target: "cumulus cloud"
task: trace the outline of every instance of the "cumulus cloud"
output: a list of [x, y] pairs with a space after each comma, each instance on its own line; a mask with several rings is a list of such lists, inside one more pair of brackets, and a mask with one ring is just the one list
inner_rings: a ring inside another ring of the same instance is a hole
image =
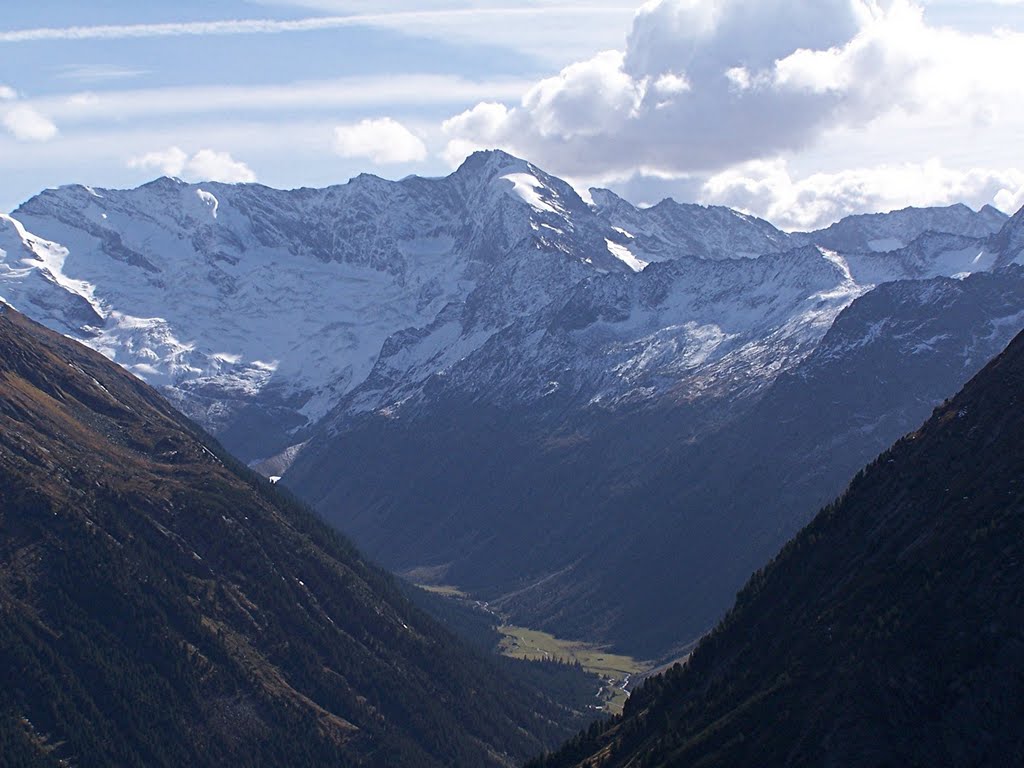
[[654, 86], [656, 92], [668, 95], [682, 93], [691, 89], [690, 83], [684, 76], [669, 72], [661, 74], [655, 81]]
[[234, 159], [226, 152], [218, 152], [208, 149], [201, 149], [189, 159], [186, 165], [186, 174], [199, 180], [219, 181], [228, 183], [251, 182], [256, 181], [256, 175], [245, 163]]
[[180, 177], [190, 156], [179, 147], [170, 147], [163, 150], [153, 151], [137, 157], [131, 158], [128, 162], [128, 167], [150, 170], [157, 170], [167, 176]]
[[191, 155], [179, 147], [173, 146], [163, 150], [153, 151], [137, 157], [131, 158], [128, 162], [129, 167], [156, 171], [168, 176], [178, 177], [193, 181], [217, 181], [227, 183], [255, 182], [257, 176], [245, 163], [234, 159], [229, 153], [216, 151], [209, 149], [201, 149]]
[[906, 164], [853, 169], [835, 173], [818, 173], [795, 179], [783, 160], [751, 162], [715, 175], [705, 182], [701, 195], [704, 202], [726, 205], [766, 218], [784, 229], [809, 230], [825, 226], [844, 216], [865, 211], [886, 211], [912, 206], [937, 206], [964, 202], [976, 208], [993, 203], [1007, 213], [1014, 213], [1024, 202], [1024, 171], [1017, 169], [949, 168], [937, 159], [921, 164]]
[[540, 138], [561, 141], [618, 133], [630, 119], [637, 117], [647, 89], [647, 81], [634, 79], [623, 70], [624, 54], [614, 51], [607, 51], [599, 54], [588, 61], [572, 64], [561, 71], [557, 76], [543, 80], [527, 92], [523, 98], [521, 113], [530, 115], [530, 127]]
[[427, 149], [422, 140], [402, 124], [390, 118], [386, 117], [377, 119], [365, 119], [357, 123], [337, 126], [334, 130], [334, 149], [337, 154], [346, 158], [368, 159], [377, 164], [395, 164], [421, 161], [427, 157]]
[[753, 69], [764, 69], [798, 49], [824, 50], [847, 43], [870, 17], [872, 12], [859, 0], [706, 0], [662, 0], [646, 3], [638, 12], [627, 42], [626, 70], [636, 78], [664, 72], [671, 64], [684, 68], [693, 79], [705, 82], [719, 78], [728, 67], [743, 65]]
[[[57, 126], [38, 110], [27, 104], [16, 103], [4, 111], [0, 119], [7, 130], [17, 141], [36, 142], [45, 142], [55, 137], [58, 132]], [[8, 101], [14, 96], [5, 96], [3, 100]]]
[[45, 115], [35, 107], [20, 101], [18, 93], [11, 87], [0, 83], [0, 123], [16, 140], [26, 142], [45, 142], [55, 137], [58, 132], [57, 126]]
[[1011, 187], [1001, 189], [993, 198], [994, 206], [1011, 215], [1024, 208], [1024, 181], [1015, 190]]
[[510, 111], [504, 104], [493, 102], [481, 102], [474, 107], [448, 119], [442, 123], [442, 133], [450, 138], [442, 154], [445, 162], [454, 167], [474, 151], [507, 143], [504, 134]]
[[923, 120], [954, 120], [980, 125], [1001, 119], [1001, 111], [1023, 115], [1024, 80], [999, 74], [1024, 69], [1024, 35], [1004, 31], [981, 37], [927, 25], [920, 4], [904, 0], [652, 0], [638, 11], [624, 51], [600, 53], [532, 86], [515, 106], [483, 104], [445, 122], [449, 159], [468, 146], [503, 146], [565, 175], [612, 178], [656, 172], [666, 175], [714, 174], [736, 164], [801, 151], [838, 128], [858, 128], [896, 110], [921, 115]]

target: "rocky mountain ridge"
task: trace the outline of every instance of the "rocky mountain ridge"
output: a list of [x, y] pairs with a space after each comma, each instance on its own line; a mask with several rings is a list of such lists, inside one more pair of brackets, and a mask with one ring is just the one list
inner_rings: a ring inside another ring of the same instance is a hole
[[[524, 161], [497, 151], [473, 154], [451, 177], [390, 182], [367, 174], [335, 188], [280, 191], [257, 185], [190, 184], [163, 178], [134, 190], [101, 190], [77, 186], [45, 191], [0, 221], [0, 296], [50, 327], [86, 342], [154, 385], [248, 460], [264, 458], [299, 442], [332, 408], [392, 409], [431, 376], [444, 373], [512, 327], [539, 326], [558, 304], [598, 303], [615, 285], [638, 284], [626, 292], [670, 293], [683, 283], [690, 296], [716, 290], [715, 281], [754, 281], [756, 256], [789, 252], [809, 242], [837, 243], [835, 232], [791, 236], [756, 218], [727, 209], [664, 203], [641, 210], [608, 192], [593, 189], [594, 205], [587, 205], [569, 185]], [[975, 247], [1001, 225], [994, 209], [975, 213], [963, 207], [897, 213], [873, 221], [872, 238], [907, 244], [929, 231], [970, 238], [917, 245], [923, 252], [868, 263], [852, 291], [838, 274], [832, 287], [846, 295], [829, 298], [834, 312], [870, 285], [914, 271], [914, 263]], [[630, 377], [642, 359], [664, 353], [664, 330], [696, 322], [679, 307], [676, 315], [648, 319], [609, 343], [636, 351], [597, 372], [602, 378]], [[707, 335], [730, 335], [698, 323], [692, 333], [669, 331], [669, 346], [705, 348]], [[655, 269], [632, 280], [636, 271], [653, 261], [689, 262], [689, 271]], [[977, 271], [967, 264], [940, 265], [932, 272]], [[579, 351], [589, 357], [569, 361], [572, 367], [592, 367], [594, 351]], [[608, 401], [628, 394], [594, 391], [591, 396]], [[740, 272], [731, 277], [713, 263], [719, 259]], [[721, 322], [736, 308], [723, 305]]]

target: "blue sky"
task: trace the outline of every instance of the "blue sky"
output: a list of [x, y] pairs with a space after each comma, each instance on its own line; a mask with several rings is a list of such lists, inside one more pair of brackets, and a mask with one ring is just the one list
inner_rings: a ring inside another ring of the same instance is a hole
[[571, 180], [578, 188], [607, 185], [639, 204], [665, 197], [734, 205], [792, 228], [820, 225], [848, 212], [960, 201], [1014, 209], [1024, 203], [1024, 162], [1018, 149], [1024, 114], [1024, 3], [944, 0], [657, 0], [642, 5], [621, 0], [502, 2], [479, 0], [373, 3], [362, 0], [228, 0], [224, 2], [40, 2], [5, 7], [0, 25], [0, 210], [10, 210], [44, 187], [73, 183], [131, 187], [163, 173], [194, 180], [256, 181], [282, 187], [337, 184], [364, 170], [388, 177], [446, 174], [472, 149], [499, 145]]

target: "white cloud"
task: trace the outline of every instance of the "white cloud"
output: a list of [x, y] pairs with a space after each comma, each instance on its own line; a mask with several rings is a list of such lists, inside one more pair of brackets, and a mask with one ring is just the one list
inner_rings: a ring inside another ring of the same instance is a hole
[[183, 178], [192, 181], [217, 181], [227, 183], [255, 182], [256, 174], [243, 162], [236, 160], [227, 152], [220, 152], [209, 149], [200, 149], [191, 156], [179, 147], [173, 146], [166, 149], [147, 153], [130, 159], [128, 163], [128, 167], [158, 171], [164, 175]]
[[1024, 207], [1024, 181], [1015, 190], [1011, 187], [1002, 189], [994, 196], [993, 202], [996, 207], [1005, 212], [1011, 214], [1015, 213]]
[[107, 90], [31, 100], [34, 106], [64, 123], [106, 122], [111, 119], [150, 118], [163, 115], [180, 115], [214, 113], [277, 112], [288, 110], [319, 112], [380, 106], [414, 106], [462, 104], [483, 99], [502, 99], [519, 96], [531, 83], [520, 79], [499, 78], [479, 81], [447, 75], [396, 74], [387, 76], [353, 77], [269, 85], [231, 86], [189, 86], [141, 89]]
[[379, 4], [312, 0], [305, 2], [285, 3], [335, 14], [295, 19], [254, 18], [206, 21], [53, 27], [0, 31], [0, 44], [10, 44], [62, 40], [66, 41], [296, 33], [362, 27], [393, 30], [406, 34], [451, 42], [503, 47], [522, 51], [546, 60], [566, 61], [621, 42], [621, 30], [628, 22], [636, 7], [635, 2], [547, 2], [514, 4], [489, 2], [395, 3], [382, 13]]
[[57, 126], [43, 114], [28, 104], [16, 103], [15, 105], [5, 110], [0, 118], [4, 126], [16, 140], [30, 142], [43, 142], [48, 141], [56, 136], [58, 132]]
[[208, 149], [201, 149], [187, 161], [185, 171], [188, 176], [197, 180], [219, 181], [228, 183], [249, 182], [256, 182], [256, 175], [246, 164], [233, 158], [227, 152], [218, 152]]
[[671, 64], [684, 71], [695, 81], [708, 81], [719, 78], [728, 67], [741, 65], [760, 70], [800, 48], [825, 49], [846, 43], [858, 30], [864, 19], [862, 3], [858, 0], [764, 0], [755, 3], [744, 0], [655, 0], [644, 5], [638, 12], [628, 39], [626, 70], [636, 78], [664, 72]]
[[265, 0], [261, 4], [272, 6], [289, 5], [331, 14], [365, 17], [368, 26], [394, 31], [406, 35], [437, 40], [447, 45], [462, 44], [515, 51], [556, 66], [587, 57], [598, 51], [620, 46], [640, 0], [529, 0], [513, 3], [505, 0], [393, 0], [387, 3], [388, 13], [380, 13], [381, 3], [370, 0]]
[[166, 37], [259, 34], [314, 31], [366, 24], [365, 18], [355, 17], [315, 17], [306, 19], [286, 20], [264, 19], [242, 19], [211, 21], [116, 25], [102, 25], [36, 28], [4, 31], [0, 32], [0, 43], [17, 43], [60, 40], [98, 40]]
[[445, 8], [429, 10], [412, 10], [378, 13], [364, 13], [335, 16], [317, 16], [299, 19], [233, 19], [206, 21], [109, 25], [86, 25], [62, 27], [45, 27], [0, 31], [0, 43], [18, 43], [61, 40], [97, 40], [151, 38], [163, 37], [268, 34], [317, 31], [360, 26], [380, 26], [414, 30], [439, 21], [451, 26], [453, 21], [463, 19], [478, 27], [483, 22], [492, 24], [496, 17], [529, 17], [533, 19], [543, 15], [600, 16], [629, 14], [634, 9], [628, 4], [606, 7], [596, 5], [576, 6], [568, 5], [554, 7]]
[[525, 94], [522, 101], [522, 110], [531, 116], [531, 127], [543, 138], [554, 138], [561, 141], [579, 137], [596, 136], [619, 130], [624, 122], [635, 116], [647, 89], [647, 80], [637, 81], [622, 71], [623, 54], [615, 50], [598, 54], [589, 60], [568, 66], [556, 76], [541, 81]]
[[32, 105], [19, 100], [19, 94], [9, 86], [0, 84], [0, 124], [19, 142], [43, 142], [48, 141], [56, 136], [58, 132], [57, 126], [43, 113]]
[[660, 75], [654, 83], [654, 87], [657, 92], [666, 95], [672, 95], [682, 93], [691, 90], [691, 85], [685, 76], [669, 72]]
[[937, 159], [921, 164], [904, 164], [852, 169], [835, 173], [819, 173], [794, 179], [784, 160], [756, 161], [717, 174], [706, 181], [701, 196], [704, 202], [725, 205], [761, 216], [786, 229], [807, 230], [823, 227], [847, 215], [871, 211], [886, 211], [912, 206], [938, 206], [963, 202], [976, 208], [993, 203], [1005, 212], [1013, 214], [1024, 202], [1024, 171], [1019, 169], [949, 168]]
[[743, 91], [749, 89], [753, 84], [750, 72], [743, 66], [730, 67], [725, 72], [725, 76], [736, 89]]
[[61, 68], [56, 77], [62, 79], [83, 82], [104, 82], [129, 79], [149, 74], [149, 70], [129, 67], [96, 65], [70, 65]]
[[183, 174], [185, 166], [189, 158], [188, 154], [179, 147], [174, 146], [163, 150], [154, 151], [129, 159], [128, 167], [150, 170], [157, 170], [166, 176], [179, 177]]
[[347, 158], [366, 158], [377, 164], [409, 163], [424, 160], [427, 155], [426, 147], [421, 139], [400, 123], [390, 118], [386, 117], [378, 119], [365, 119], [357, 123], [338, 126], [334, 129], [334, 150], [339, 156]]
[[442, 125], [442, 130], [448, 135], [463, 133], [468, 133], [479, 137], [486, 142], [500, 138], [501, 131], [509, 115], [509, 109], [503, 104], [495, 102], [481, 102], [474, 107], [445, 121]]
[[505, 146], [564, 175], [619, 179], [643, 172], [670, 175], [712, 174], [742, 162], [808, 150], [840, 128], [859, 129], [897, 111], [912, 115], [923, 139], [936, 124], [958, 123], [965, 142], [977, 140], [976, 128], [1024, 123], [1024, 79], [1003, 74], [1024, 70], [1024, 35], [1003, 31], [981, 36], [926, 25], [921, 7], [910, 0], [682, 0], [652, 0], [637, 13], [624, 53], [607, 52], [569, 66], [526, 91], [518, 104], [510, 105], [501, 123], [477, 124], [458, 118], [448, 122], [449, 158], [457, 147], [485, 144]]
[[491, 148], [500, 144], [509, 145], [503, 135], [504, 127], [509, 115], [509, 110], [504, 104], [493, 102], [482, 102], [458, 115], [452, 117], [442, 123], [442, 133], [450, 138], [441, 156], [450, 167], [455, 167], [474, 151]]

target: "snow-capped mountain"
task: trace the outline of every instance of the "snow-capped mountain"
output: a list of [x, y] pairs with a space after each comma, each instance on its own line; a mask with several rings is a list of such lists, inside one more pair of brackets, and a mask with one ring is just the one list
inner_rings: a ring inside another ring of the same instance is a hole
[[78, 186], [45, 191], [4, 219], [4, 255], [0, 264], [0, 296], [56, 329], [83, 340], [168, 393], [178, 405], [214, 431], [238, 434], [233, 447], [256, 436], [246, 422], [281, 434], [312, 424], [370, 372], [386, 339], [405, 328], [426, 327], [453, 304], [464, 308], [468, 348], [511, 318], [540, 309], [566, 287], [593, 273], [632, 271], [607, 245], [620, 235], [598, 219], [568, 185], [504, 153], [480, 153], [449, 178], [389, 182], [365, 174], [338, 188], [284, 192], [254, 185], [190, 184], [164, 178], [130, 191], [99, 190]]
[[[838, 311], [868, 286], [886, 279], [975, 271], [990, 264], [971, 264], [977, 239], [909, 246], [926, 250], [879, 260], [869, 254], [846, 259], [851, 276], [834, 257], [798, 248], [801, 236], [782, 233], [766, 222], [725, 208], [663, 202], [641, 210], [605, 190], [592, 190], [589, 206], [565, 182], [501, 151], [474, 154], [449, 178], [389, 181], [364, 174], [337, 188], [280, 191], [257, 185], [189, 184], [167, 178], [125, 191], [73, 186], [43, 192], [1, 221], [0, 296], [55, 329], [85, 341], [168, 394], [174, 402], [248, 459], [263, 458], [297, 444], [322, 417], [340, 404], [349, 409], [395, 408], [440, 375], [463, 382], [479, 368], [473, 391], [486, 398], [494, 381], [513, 399], [567, 391], [594, 402], [613, 403], [681, 389], [700, 367], [702, 386], [732, 378], [733, 365], [779, 371], [795, 350], [809, 351]], [[935, 231], [988, 234], [998, 213], [958, 208], [898, 213], [888, 230], [885, 218], [870, 219], [872, 241]], [[521, 359], [515, 379], [505, 379], [493, 363], [509, 348], [538, 361], [531, 372]], [[958, 263], [922, 267], [938, 250], [956, 252], [965, 251]], [[536, 337], [536, 351], [512, 338]], [[835, 246], [835, 231], [821, 236]], [[806, 306], [818, 294], [821, 307]], [[867, 231], [863, 221], [848, 231]]]
[[[677, 639], [723, 606], [730, 590], [839, 484], [848, 466], [858, 466], [959, 385], [1024, 324], [1019, 258], [1024, 250], [1024, 218], [958, 206], [852, 217], [816, 233], [788, 233], [736, 210], [665, 202], [642, 210], [604, 190], [591, 190], [588, 204], [566, 182], [503, 152], [480, 152], [447, 178], [388, 181], [366, 175], [327, 189], [276, 190], [257, 185], [191, 184], [164, 178], [130, 191], [68, 186], [44, 192], [0, 220], [0, 298], [49, 326], [85, 342], [156, 386], [245, 460], [262, 464], [340, 523], [372, 556], [397, 569], [420, 568], [474, 590], [517, 616], [565, 633], [622, 643], [641, 616], [613, 606], [604, 568], [631, 569], [668, 526], [685, 532], [708, 602], [686, 606], [688, 619], [673, 624]], [[749, 493], [735, 493], [728, 467], [754, 466], [767, 455]], [[785, 446], [771, 443], [782, 413], [799, 430]], [[766, 492], [787, 500], [754, 524]], [[667, 628], [648, 632], [644, 650], [662, 650]], [[875, 398], [870, 377], [901, 385]], [[757, 541], [716, 537], [725, 530], [745, 531]], [[801, 417], [808, 402], [830, 418]], [[734, 452], [733, 444], [764, 447], [764, 453]], [[870, 333], [853, 333], [858, 316]]]
[[[430, 324], [389, 338], [368, 378], [342, 399], [328, 421], [336, 432], [360, 413], [379, 411], [394, 417], [411, 417], [427, 402], [460, 398], [558, 413], [568, 408], [613, 409], [668, 399], [675, 403], [709, 397], [733, 399], [758, 392], [813, 351], [840, 312], [859, 296], [888, 281], [963, 276], [992, 269], [1003, 250], [990, 232], [997, 211], [976, 213], [963, 206], [934, 210], [905, 209], [887, 229], [884, 217], [869, 218], [873, 233], [914, 237], [908, 245], [888, 252], [845, 250], [841, 253], [818, 245], [793, 245], [802, 240], [810, 242], [814, 234], [786, 235], [764, 222], [723, 209], [680, 205], [667, 201], [656, 216], [676, 210], [691, 223], [682, 229], [674, 259], [648, 265], [640, 274], [593, 272], [539, 311], [517, 317], [482, 341], [467, 326], [464, 308], [450, 306]], [[634, 209], [629, 219], [625, 201], [593, 189], [597, 215], [631, 226], [638, 233], [655, 231], [648, 217], [655, 209]], [[756, 259], [739, 250], [734, 258], [722, 258], [723, 249], [701, 246], [702, 256], [683, 255], [697, 240], [727, 242], [723, 220], [746, 249], [759, 238], [766, 251]], [[978, 237], [952, 233], [960, 228], [980, 232]], [[650, 257], [651, 252], [634, 245], [635, 255]], [[615, 224], [622, 235], [642, 238]]]
[[768, 253], [789, 249], [797, 244], [791, 237], [764, 220], [724, 207], [681, 204], [669, 198], [649, 208], [637, 208], [608, 190], [593, 188], [589, 191], [597, 215], [613, 226], [626, 240], [624, 244], [638, 260], [647, 262], [667, 260], [687, 256], [715, 259], [753, 258]]
[[[421, 407], [425, 400], [459, 397], [509, 407], [531, 406], [538, 409], [613, 408], [668, 396], [697, 400], [711, 390], [718, 392], [760, 387], [811, 350], [841, 310], [865, 290], [834, 255], [808, 247], [755, 259], [718, 261], [687, 256], [648, 266], [640, 275], [591, 274], [542, 310], [509, 323], [470, 351], [441, 361], [435, 352], [463, 329], [460, 315], [453, 311], [419, 332], [400, 335], [388, 340], [369, 379], [342, 401], [345, 414], [384, 409], [395, 416]], [[455, 345], [461, 353], [470, 345]]]
[[892, 212], [849, 216], [827, 228], [809, 233], [796, 233], [793, 238], [803, 242], [812, 242], [836, 250], [850, 252], [887, 252], [905, 248], [926, 232], [955, 234], [978, 239], [983, 239], [998, 232], [1007, 221], [1008, 216], [991, 206], [984, 206], [978, 213], [961, 203], [947, 207], [933, 208], [908, 208]]

